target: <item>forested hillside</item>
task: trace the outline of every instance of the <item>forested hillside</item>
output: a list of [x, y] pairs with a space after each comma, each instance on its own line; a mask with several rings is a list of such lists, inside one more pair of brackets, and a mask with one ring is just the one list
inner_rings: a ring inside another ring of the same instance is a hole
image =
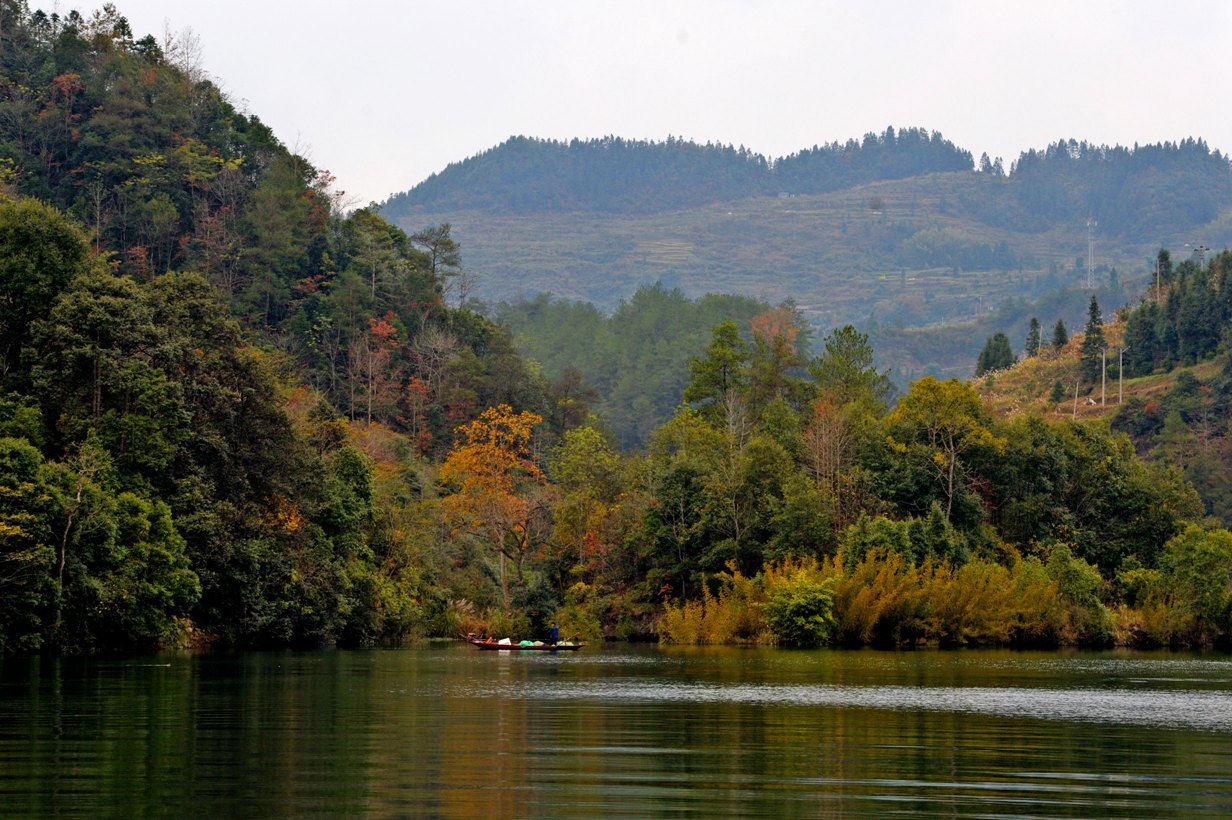
[[812, 148], [775, 162], [740, 147], [695, 143], [670, 137], [666, 142], [630, 141], [617, 137], [562, 142], [516, 136], [488, 151], [454, 164], [404, 193], [394, 195], [382, 206], [385, 214], [395, 221], [421, 208], [430, 210], [473, 209], [510, 213], [565, 212], [650, 213], [786, 192], [804, 194], [827, 192], [868, 182], [972, 168], [972, 156], [934, 133], [919, 129], [889, 130], [881, 134]]
[[[494, 401], [519, 401], [519, 391], [534, 390], [504, 332], [471, 312], [446, 308], [447, 293], [458, 286], [459, 249], [446, 226], [429, 226], [409, 236], [365, 209], [341, 216], [330, 175], [289, 152], [255, 116], [240, 115], [201, 71], [183, 60], [181, 44], [133, 37], [124, 18], [110, 5], [90, 17], [22, 14], [22, 3], [4, 3], [5, 48], [0, 66], [0, 149], [8, 191], [48, 202], [76, 219], [115, 272], [144, 284], [169, 271], [190, 270], [205, 277], [250, 338], [265, 340], [347, 417], [384, 420], [407, 416], [425, 446], [448, 446], [453, 426]], [[419, 377], [413, 402], [390, 379], [409, 368]], [[10, 370], [16, 363], [12, 340], [4, 352]]]
[[[978, 314], [973, 318], [936, 325], [913, 327], [894, 322], [874, 321], [868, 323], [869, 336], [878, 351], [895, 351], [890, 355], [883, 355], [883, 361], [893, 365], [894, 379], [904, 386], [910, 381], [925, 375], [966, 378], [972, 375], [973, 360], [983, 341], [998, 331], [1006, 334], [1015, 353], [1022, 353], [1032, 317], [1049, 317], [1049, 330], [1060, 320], [1069, 328], [1081, 328], [1092, 291], [1082, 287], [1058, 287], [1052, 290], [1042, 289], [1025, 297], [1009, 298], [994, 311]], [[1104, 283], [1093, 292], [1110, 313], [1137, 299], [1137, 283], [1129, 287], [1119, 281]]]
[[[526, 354], [543, 365], [548, 376], [562, 385], [571, 379], [624, 449], [635, 449], [646, 445], [652, 432], [674, 414], [688, 381], [687, 361], [703, 352], [713, 327], [730, 320], [747, 327], [757, 316], [773, 316], [773, 310], [763, 302], [743, 296], [708, 295], [692, 302], [678, 290], [649, 287], [640, 289], [608, 317], [589, 304], [550, 299], [547, 295], [528, 301], [499, 305], [495, 314], [524, 344]], [[801, 325], [798, 315], [789, 319]]]
[[405, 192], [393, 195], [381, 207], [393, 221], [415, 214], [473, 210], [512, 215], [547, 212], [646, 214], [765, 196], [822, 194], [869, 183], [942, 173], [976, 171], [1013, 182], [996, 197], [972, 204], [980, 221], [994, 226], [1029, 216], [1029, 229], [1095, 219], [1108, 235], [1124, 238], [1145, 232], [1157, 236], [1212, 221], [1232, 203], [1232, 169], [1226, 156], [1197, 139], [1127, 148], [1063, 139], [1044, 148], [1026, 150], [1005, 174], [1001, 158], [992, 163], [985, 154], [977, 167], [970, 152], [923, 128], [887, 128], [883, 133], [817, 146], [775, 160], [741, 148], [668, 138], [665, 142], [633, 141], [617, 137], [563, 142], [518, 136], [473, 157], [452, 164]]
[[792, 298], [809, 321], [823, 330], [851, 322], [874, 334], [890, 328], [878, 353], [900, 373], [915, 375], [934, 364], [944, 374], [965, 373], [982, 339], [929, 340], [927, 357], [896, 340], [918, 328], [990, 318], [1007, 303], [1046, 301], [1086, 285], [1090, 266], [1100, 287], [1140, 286], [1159, 246], [1221, 248], [1232, 241], [1232, 173], [1226, 156], [1195, 139], [1133, 148], [1098, 146], [1069, 139], [1023, 153], [1006, 174], [1001, 161], [972, 162], [970, 153], [920, 129], [889, 130], [845, 143], [822, 146], [772, 161], [740, 150], [682, 142], [638, 143], [619, 140], [561, 143], [518, 138], [453, 166], [384, 204], [382, 214], [411, 231], [424, 222], [450, 223], [455, 237], [465, 245], [478, 299], [511, 301], [545, 293], [611, 310], [641, 287], [661, 283], [694, 298], [716, 291], [749, 295], [775, 304]]
[[1136, 237], [1162, 238], [1209, 223], [1226, 213], [1232, 198], [1232, 174], [1228, 158], [1199, 139], [1188, 138], [1179, 142], [1132, 147], [1095, 145], [1070, 139], [1059, 141], [1041, 151], [1025, 151], [1014, 164], [1009, 178], [1019, 184], [1017, 199], [1025, 209], [1051, 224], [1095, 219], [1102, 233], [1133, 242]]
[[1113, 428], [1131, 435], [1139, 451], [1150, 458], [1179, 466], [1197, 489], [1209, 514], [1232, 527], [1232, 360], [1227, 343], [1232, 336], [1232, 254], [1226, 251], [1214, 256], [1204, 265], [1192, 257], [1173, 267], [1171, 256], [1165, 249], [1158, 256], [1159, 287], [1132, 310], [1126, 311], [1119, 324], [1123, 350], [1117, 361], [1123, 363], [1132, 394], [1111, 419]]
[[[184, 645], [362, 645], [469, 631], [535, 636], [554, 618], [567, 636], [811, 645], [1214, 645], [1232, 637], [1232, 535], [1203, 519], [1202, 500], [1180, 469], [1137, 457], [1130, 439], [1099, 423], [992, 412], [968, 382], [921, 378], [899, 400], [866, 335], [842, 325], [814, 344], [796, 305], [717, 295], [692, 302], [670, 288], [645, 289], [608, 319], [587, 306], [545, 299], [501, 308], [508, 321], [541, 327], [543, 367], [519, 354], [507, 330], [474, 310], [462, 247], [447, 223], [400, 230], [369, 209], [341, 213], [328, 175], [286, 149], [255, 117], [238, 114], [179, 42], [134, 36], [118, 10], [52, 16], [0, 0], [0, 651], [92, 651]], [[621, 428], [646, 448], [625, 453], [592, 408], [615, 396], [630, 402]], [[1224, 286], [1220, 267], [1168, 279], [1179, 295]], [[1192, 314], [1178, 295], [1176, 357], [1206, 356], [1210, 346], [1180, 347]], [[907, 231], [884, 219], [889, 200], [862, 209], [885, 234]], [[1158, 368], [1172, 359], [1167, 322], [1159, 326]], [[574, 347], [593, 374], [567, 368], [561, 346]]]
[[382, 640], [429, 630], [446, 591], [432, 582], [422, 547], [437, 538], [436, 524], [406, 506], [427, 492], [419, 472], [454, 445], [454, 429], [501, 401], [546, 412], [548, 385], [529, 372], [504, 331], [474, 313], [445, 306], [460, 260], [447, 228], [429, 227], [411, 237], [365, 210], [341, 216], [327, 174], [289, 152], [254, 116], [240, 115], [192, 60], [185, 43], [136, 37], [111, 5], [89, 16], [47, 14], [0, 1], [0, 273], [0, 434], [2, 438], [0, 649], [153, 645], [193, 634], [248, 645]]
[[1014, 351], [1023, 352], [1016, 364], [1013, 354], [983, 376], [981, 393], [1003, 412], [1024, 411], [1088, 418], [1106, 417], [1114, 430], [1130, 435], [1139, 453], [1152, 461], [1180, 468], [1199, 493], [1207, 513], [1226, 526], [1232, 525], [1232, 440], [1229, 430], [1229, 409], [1232, 405], [1232, 362], [1226, 344], [1232, 329], [1231, 255], [1226, 251], [1204, 260], [1195, 254], [1174, 266], [1172, 254], [1164, 248], [1157, 256], [1158, 277], [1132, 304], [1114, 313], [1103, 308], [1105, 293], [1087, 291], [1088, 306], [1082, 321], [1063, 320], [1070, 331], [1058, 344], [1055, 313], [1039, 313], [1034, 325], [1019, 333], [1009, 326], [988, 325], [985, 335], [991, 346], [994, 332], [1009, 333]]

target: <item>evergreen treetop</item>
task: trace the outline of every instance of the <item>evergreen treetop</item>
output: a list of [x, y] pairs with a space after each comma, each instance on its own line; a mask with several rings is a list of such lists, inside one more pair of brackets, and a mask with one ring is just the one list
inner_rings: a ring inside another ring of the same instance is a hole
[[1054, 350], [1059, 350], [1065, 346], [1069, 340], [1068, 332], [1062, 319], [1058, 319], [1053, 331], [1052, 340], [1052, 346]]
[[1030, 321], [1024, 349], [1026, 356], [1034, 356], [1038, 354], [1041, 344], [1041, 331], [1040, 324], [1037, 318], [1033, 316]]

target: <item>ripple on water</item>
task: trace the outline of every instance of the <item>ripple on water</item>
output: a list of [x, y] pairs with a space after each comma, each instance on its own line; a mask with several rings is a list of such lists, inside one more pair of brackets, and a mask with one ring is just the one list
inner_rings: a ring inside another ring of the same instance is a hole
[[945, 711], [1019, 718], [1184, 728], [1215, 732], [1232, 732], [1232, 692], [1193, 690], [1184, 691], [1065, 688], [788, 685], [714, 684], [617, 680], [574, 683], [536, 682], [516, 687], [475, 686], [466, 692], [471, 697], [650, 702], [716, 703], [867, 708], [871, 709]]

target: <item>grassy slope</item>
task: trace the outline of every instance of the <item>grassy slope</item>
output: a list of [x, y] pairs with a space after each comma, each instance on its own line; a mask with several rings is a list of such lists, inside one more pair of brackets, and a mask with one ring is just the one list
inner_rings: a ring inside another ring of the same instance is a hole
[[[1206, 361], [1191, 367], [1179, 367], [1168, 373], [1126, 379], [1122, 382], [1110, 376], [1103, 388], [1098, 383], [1094, 387], [1080, 386], [1075, 403], [1075, 389], [1082, 336], [1079, 332], [1059, 353], [1049, 350], [1039, 357], [1025, 358], [1011, 368], [988, 375], [977, 382], [977, 388], [990, 407], [999, 413], [1006, 415], [1023, 412], [1088, 419], [1109, 416], [1116, 412], [1123, 391], [1124, 401], [1134, 397], [1161, 398], [1173, 388], [1180, 373], [1188, 370], [1200, 381], [1208, 381], [1219, 373], [1221, 363], [1217, 360]], [[1124, 338], [1124, 323], [1120, 321], [1105, 323], [1104, 330], [1109, 348], [1109, 365], [1115, 365], [1115, 355]], [[1059, 378], [1065, 389], [1065, 398], [1055, 404], [1048, 399], [1054, 385]]]

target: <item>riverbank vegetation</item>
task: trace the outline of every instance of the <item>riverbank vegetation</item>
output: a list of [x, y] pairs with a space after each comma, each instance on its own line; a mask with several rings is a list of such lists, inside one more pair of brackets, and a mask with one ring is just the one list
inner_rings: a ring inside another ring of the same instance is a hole
[[[1228, 596], [1226, 578], [1232, 550], [1228, 532], [1192, 526], [1166, 544], [1160, 570], [1123, 570], [1109, 585], [1094, 567], [1071, 553], [1067, 545], [1055, 544], [1041, 556], [1012, 554], [999, 562], [977, 557], [957, 566], [929, 559], [917, 566], [894, 549], [871, 550], [861, 557], [836, 555], [820, 566], [814, 560], [770, 566], [752, 580], [735, 570], [716, 574], [698, 601], [667, 602], [660, 628], [661, 640], [668, 643], [760, 644], [899, 648], [923, 646], [962, 647], [993, 645], [1023, 647], [1090, 646], [1210, 646], [1226, 639]], [[1111, 596], [1118, 601], [1110, 606], [1103, 601]]]
[[[284, 148], [255, 117], [239, 114], [193, 65], [184, 42], [135, 39], [113, 7], [91, 17], [46, 15], [0, 0], [0, 279], [0, 651], [88, 651], [208, 643], [241, 646], [366, 645], [471, 631], [533, 635], [555, 618], [566, 636], [817, 645], [1222, 645], [1232, 636], [1232, 538], [1206, 512], [1183, 464], [1139, 457], [1130, 438], [1107, 423], [994, 410], [967, 381], [922, 378], [901, 395], [875, 363], [869, 337], [846, 325], [813, 342], [796, 306], [717, 297], [693, 303], [665, 290], [646, 291], [635, 326], [670, 341], [703, 332], [688, 356], [665, 340], [645, 372], [677, 371], [668, 418], [619, 441], [600, 413], [591, 374], [572, 370], [551, 378], [518, 351], [505, 327], [471, 309], [460, 249], [445, 224], [406, 234], [369, 208], [345, 212], [327, 174]], [[1221, 374], [1191, 388], [1217, 408], [1229, 407], [1232, 359], [1221, 341], [1201, 348]], [[675, 302], [689, 307], [686, 333], [667, 334]], [[608, 380], [623, 366], [616, 345], [600, 348]], [[1227, 255], [1211, 260], [1212, 275], [1223, 275]], [[1226, 339], [1224, 319], [1207, 329]]]

